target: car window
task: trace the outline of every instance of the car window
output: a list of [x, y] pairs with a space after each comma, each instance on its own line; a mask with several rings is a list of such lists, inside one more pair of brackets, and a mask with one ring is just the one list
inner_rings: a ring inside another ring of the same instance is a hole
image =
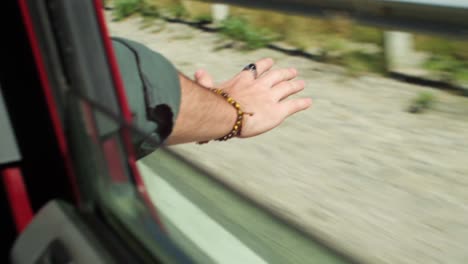
[[76, 184], [78, 190], [75, 204], [80, 212], [92, 215], [112, 231], [127, 249], [136, 254], [135, 261], [172, 263], [176, 262], [187, 263], [191, 260], [171, 240], [165, 232], [152, 201], [150, 201], [135, 165], [135, 156], [131, 139], [133, 135], [142, 135], [142, 132], [131, 124], [131, 114], [127, 108], [125, 95], [119, 81], [119, 77], [104, 23], [100, 12], [102, 7], [98, 1], [51, 1], [44, 2], [31, 1], [23, 2], [24, 14], [31, 26], [30, 37], [34, 45], [37, 66], [41, 71], [45, 90], [50, 93], [50, 108], [60, 116], [55, 121], [64, 127], [65, 140], [62, 155], [71, 161], [70, 167], [72, 183]]
[[[245, 65], [263, 57], [272, 57], [279, 67], [296, 67], [307, 85], [303, 95], [313, 97], [313, 108], [291, 118], [276, 130], [256, 138], [203, 145], [190, 144], [160, 149], [139, 162], [138, 166], [143, 177], [148, 193], [168, 234], [177, 246], [198, 263], [338, 263], [357, 262], [380, 263], [463, 263], [468, 256], [462, 246], [467, 237], [465, 223], [468, 218], [465, 202], [468, 149], [468, 98], [468, 53], [466, 35], [435, 35], [424, 33], [419, 25], [388, 27], [383, 21], [391, 12], [379, 15], [379, 26], [360, 23], [343, 12], [333, 12], [321, 18], [272, 10], [258, 9], [193, 1], [116, 1], [108, 1], [107, 20], [112, 35], [138, 41], [163, 54], [183, 73], [190, 77], [199, 68], [209, 71], [218, 83], [229, 78], [241, 70]], [[418, 5], [413, 5], [408, 13], [418, 13]]]

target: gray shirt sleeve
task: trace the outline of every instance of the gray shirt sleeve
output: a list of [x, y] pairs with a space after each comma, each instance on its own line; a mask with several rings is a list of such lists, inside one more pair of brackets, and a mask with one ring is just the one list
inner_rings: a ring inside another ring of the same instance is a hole
[[181, 90], [177, 71], [173, 65], [165, 58], [160, 54], [139, 43], [125, 39], [119, 38], [113, 38], [113, 44], [115, 52], [124, 84], [128, 102], [133, 116], [133, 124], [143, 131], [145, 135], [137, 134], [132, 135], [132, 140], [139, 158], [140, 158], [150, 153], [160, 146], [167, 138], [172, 131], [180, 106]]

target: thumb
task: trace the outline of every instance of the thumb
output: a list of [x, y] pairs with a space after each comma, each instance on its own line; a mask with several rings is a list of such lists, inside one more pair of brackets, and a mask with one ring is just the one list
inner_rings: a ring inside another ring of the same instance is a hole
[[208, 87], [210, 88], [214, 86], [213, 79], [210, 74], [208, 74], [205, 70], [201, 69], [200, 69], [196, 71], [194, 75], [195, 79], [196, 80], [194, 81], [203, 86]]

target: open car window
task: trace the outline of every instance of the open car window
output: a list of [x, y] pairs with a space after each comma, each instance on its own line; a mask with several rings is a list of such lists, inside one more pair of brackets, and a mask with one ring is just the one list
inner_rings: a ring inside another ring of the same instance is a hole
[[[134, 149], [130, 142], [131, 137], [142, 133], [140, 128], [133, 125], [119, 77], [118, 69], [106, 30], [98, 1], [74, 1], [68, 2], [52, 0], [45, 2], [29, 1], [27, 6], [34, 31], [30, 37], [38, 43], [37, 63], [44, 67], [49, 87], [56, 104], [59, 120], [65, 129], [65, 137], [69, 150], [77, 186], [80, 210], [96, 214], [130, 248], [137, 253], [139, 261], [148, 262], [160, 261], [174, 263], [200, 263], [237, 262], [264, 263], [295, 258], [299, 262], [310, 259], [332, 263], [348, 263], [347, 258], [306, 236], [294, 228], [280, 221], [236, 192], [209, 178], [190, 163], [163, 150], [158, 150], [159, 156], [152, 156], [151, 162], [139, 164], [136, 168]], [[215, 207], [209, 206], [217, 199], [221, 199], [236, 208], [236, 214], [232, 215], [220, 204]], [[251, 225], [244, 219], [261, 219], [260, 223]], [[289, 242], [279, 247], [275, 244], [279, 238]], [[202, 197], [208, 192], [215, 192], [207, 201]], [[295, 248], [300, 250], [302, 254], [291, 253]]]
[[[466, 42], [360, 25], [341, 13], [340, 7], [326, 20], [288, 14], [278, 11], [250, 9], [189, 1], [110, 1], [106, 12], [99, 1], [28, 1], [40, 49], [60, 121], [64, 126], [79, 194], [80, 209], [97, 214], [137, 255], [142, 262], [197, 263], [350, 263], [363, 262], [392, 263], [445, 261], [462, 264], [467, 252], [462, 248], [466, 231], [463, 223], [468, 217], [465, 205], [466, 143], [468, 139], [466, 85], [468, 68]], [[164, 54], [183, 72], [190, 76], [198, 68], [210, 69], [217, 81], [228, 79], [257, 57], [273, 57], [279, 65], [297, 67], [309, 84], [304, 94], [315, 98], [314, 109], [289, 120], [276, 131], [252, 140], [233, 140], [225, 144], [191, 145], [161, 148], [137, 163], [130, 137], [145, 134], [132, 121], [109, 36], [105, 24], [106, 17], [113, 35], [132, 39]], [[371, 20], [398, 14], [409, 15], [386, 8]], [[456, 23], [456, 16], [448, 22]]]

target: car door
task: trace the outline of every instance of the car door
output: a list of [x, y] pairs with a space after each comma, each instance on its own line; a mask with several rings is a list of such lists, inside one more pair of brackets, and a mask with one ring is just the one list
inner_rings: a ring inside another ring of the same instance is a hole
[[[33, 1], [21, 0], [5, 2], [3, 12], [9, 12], [12, 16], [9, 40], [2, 45], [1, 85], [9, 120], [1, 118], [9, 138], [2, 136], [10, 145], [2, 150], [1, 170], [9, 208], [12, 216], [8, 231], [15, 227], [19, 235], [11, 251], [11, 263], [156, 263], [162, 260], [186, 263], [191, 261], [172, 244], [165, 234], [153, 204], [149, 201], [135, 164], [135, 159], [130, 141], [130, 133], [140, 133], [131, 126], [131, 119], [115, 59], [102, 15], [101, 1]], [[122, 226], [127, 224], [133, 226], [144, 225], [149, 232], [146, 239], [161, 246], [148, 249], [132, 230]], [[123, 218], [117, 217], [118, 213], [125, 214]]]

